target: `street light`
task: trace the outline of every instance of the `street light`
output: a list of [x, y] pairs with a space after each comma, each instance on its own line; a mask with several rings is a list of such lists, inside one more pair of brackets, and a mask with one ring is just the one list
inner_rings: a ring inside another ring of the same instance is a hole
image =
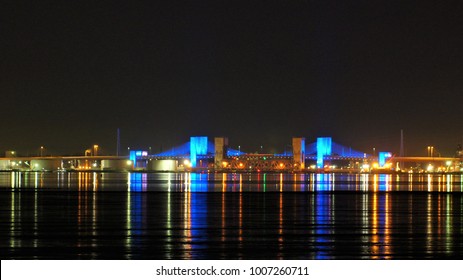
[[43, 157], [43, 154], [44, 146], [41, 146], [40, 149], [40, 156]]
[[98, 150], [99, 146], [98, 145], [94, 145], [93, 147], [94, 151], [94, 156], [97, 156], [98, 154]]

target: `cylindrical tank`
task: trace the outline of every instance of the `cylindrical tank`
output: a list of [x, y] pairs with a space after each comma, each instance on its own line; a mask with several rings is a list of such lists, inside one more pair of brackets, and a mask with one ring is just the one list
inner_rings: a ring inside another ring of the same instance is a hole
[[106, 160], [102, 160], [101, 163], [101, 168], [102, 170], [113, 171], [128, 171], [133, 170], [133, 162], [129, 160], [125, 159], [108, 159]]
[[61, 169], [62, 165], [62, 163], [61, 159], [35, 159], [31, 160], [30, 165], [31, 170], [36, 170], [55, 171]]
[[157, 160], [151, 159], [153, 160], [148, 161], [147, 170], [152, 171], [177, 171], [177, 165], [178, 165], [176, 160]]
[[10, 165], [11, 166], [10, 160], [0, 160], [0, 170], [7, 170], [11, 169]]

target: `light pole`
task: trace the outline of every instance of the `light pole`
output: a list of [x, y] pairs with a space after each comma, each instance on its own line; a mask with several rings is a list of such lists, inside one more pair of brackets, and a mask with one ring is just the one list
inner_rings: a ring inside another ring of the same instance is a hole
[[98, 150], [99, 146], [98, 145], [94, 145], [93, 148], [94, 151], [93, 152], [94, 156], [97, 156], [98, 154]]
[[41, 146], [40, 149], [40, 157], [43, 157], [43, 154], [44, 146]]
[[241, 153], [240, 150], [240, 144], [238, 147], [238, 155], [239, 157]]

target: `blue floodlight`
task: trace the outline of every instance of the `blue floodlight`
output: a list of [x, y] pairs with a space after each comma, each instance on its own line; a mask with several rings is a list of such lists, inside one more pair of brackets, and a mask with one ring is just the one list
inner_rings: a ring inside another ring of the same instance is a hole
[[208, 140], [207, 136], [200, 136], [198, 137], [191, 137], [190, 140], [190, 159], [191, 165], [193, 168], [197, 166], [197, 156], [202, 155], [207, 155], [208, 147]]
[[380, 167], [384, 167], [385, 163], [386, 163], [386, 159], [391, 157], [393, 155], [389, 152], [379, 152], [378, 155], [378, 162]]
[[303, 159], [305, 158], [306, 148], [305, 142], [305, 138], [302, 138], [301, 141], [301, 152]]
[[324, 156], [329, 155], [331, 155], [332, 151], [332, 138], [330, 137], [321, 137], [317, 138], [317, 167], [319, 168], [323, 168], [324, 164]]
[[138, 150], [131, 150], [129, 156], [129, 158], [132, 162], [134, 167], [137, 167], [137, 158], [148, 155], [146, 151]]
[[131, 150], [130, 153], [129, 158], [132, 162], [135, 168], [136, 164], [137, 152], [138, 152], [140, 151]]

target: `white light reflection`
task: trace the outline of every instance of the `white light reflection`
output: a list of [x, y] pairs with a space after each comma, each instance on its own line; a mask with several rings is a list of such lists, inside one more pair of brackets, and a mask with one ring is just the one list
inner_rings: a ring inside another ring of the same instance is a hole
[[[12, 248], [21, 247], [21, 239], [16, 237], [16, 234], [20, 228], [21, 222], [21, 192], [17, 192], [13, 189], [11, 192], [11, 197], [10, 220], [10, 234], [9, 247]], [[11, 172], [14, 173], [16, 172]]]
[[432, 210], [432, 194], [428, 192], [427, 201], [427, 215], [426, 213], [427, 220], [427, 228], [426, 235], [427, 233], [426, 244], [426, 250], [427, 254], [432, 254], [433, 230], [432, 225], [433, 227]]
[[450, 175], [446, 175], [447, 181], [446, 179], [447, 183], [447, 190], [445, 191], [450, 192], [452, 191], [453, 180], [453, 177]]
[[98, 181], [97, 173], [95, 172], [93, 172], [93, 183], [92, 181], [93, 187], [93, 188], [94, 193], [97, 189]]
[[128, 176], [129, 177], [128, 182], [128, 187], [126, 201], [126, 237], [125, 242], [126, 252], [126, 256], [125, 254], [126, 259], [131, 259], [132, 251], [132, 243], [131, 216], [131, 202], [130, 181], [130, 172]]
[[362, 174], [360, 175], [361, 187], [361, 191], [365, 192], [368, 191], [369, 183], [369, 174]]
[[34, 186], [36, 190], [38, 187], [38, 172], [34, 172]]
[[[309, 218], [309, 224], [312, 225], [316, 225], [316, 208], [315, 203], [316, 199], [314, 194], [313, 192], [310, 196], [310, 206], [308, 210], [310, 211]], [[309, 244], [315, 244], [316, 240], [316, 226], [311, 226], [309, 232]], [[315, 258], [315, 254], [314, 250], [310, 250], [311, 254], [309, 258], [313, 259]], [[311, 177], [314, 175], [312, 172]]]
[[279, 250], [278, 253], [278, 257], [279, 259], [283, 259], [284, 256], [282, 254], [284, 248], [283, 227], [284, 227], [283, 222], [283, 193], [281, 189], [280, 188], [279, 199], [279, 221], [278, 240], [278, 246]]
[[[362, 251], [363, 254], [368, 257], [370, 253], [369, 242], [369, 196], [368, 192], [364, 192], [362, 195], [362, 224], [361, 233], [362, 233], [361, 237], [363, 250]], [[368, 175], [366, 174], [362, 174], [362, 176], [364, 175]]]
[[[93, 238], [92, 237], [92, 242], [91, 246], [94, 247], [98, 246], [97, 245], [95, 241], [97, 237], [98, 234], [96, 228], [97, 230], [97, 202], [96, 191], [96, 187], [95, 185], [94, 190], [92, 193], [92, 230], [91, 234]], [[97, 255], [95, 251], [96, 250], [92, 250], [91, 256], [92, 259], [96, 259]]]
[[432, 175], [428, 174], [427, 179], [428, 192], [431, 192], [432, 190]]
[[313, 173], [311, 173], [309, 177], [309, 191], [314, 191], [315, 189], [315, 174]]
[[[183, 254], [182, 259], [191, 259], [192, 255], [191, 254], [192, 247], [191, 246], [192, 239], [191, 232], [191, 192], [187, 189], [186, 193], [184, 193], [183, 218], [184, 223], [183, 228], [183, 241], [182, 239]], [[191, 176], [190, 178], [190, 183], [191, 181]]]
[[[166, 227], [167, 229], [166, 233], [167, 237], [166, 243], [167, 259], [171, 259], [173, 258], [172, 251], [172, 222], [171, 197], [170, 187], [169, 186], [169, 191], [167, 194], [167, 223]], [[169, 181], [170, 183], [170, 179], [169, 177]]]
[[391, 188], [392, 175], [388, 174], [386, 174], [385, 179], [385, 191], [387, 192], [391, 191], [391, 190], [392, 186]]
[[[38, 193], [37, 189], [34, 192], [34, 213], [33, 234], [34, 238], [33, 239], [33, 247], [36, 248], [38, 247]], [[37, 256], [34, 256], [34, 258], [37, 258]], [[37, 186], [35, 187], [36, 189], [37, 187]], [[37, 174], [36, 175], [37, 177]]]
[[445, 241], [446, 249], [446, 253], [452, 255], [453, 253], [453, 249], [452, 251], [453, 245], [453, 225], [452, 227], [453, 221], [453, 206], [452, 208], [453, 202], [453, 197], [452, 195], [447, 193], [446, 196], [446, 211], [445, 215], [446, 219], [445, 224], [445, 236], [446, 240]]

